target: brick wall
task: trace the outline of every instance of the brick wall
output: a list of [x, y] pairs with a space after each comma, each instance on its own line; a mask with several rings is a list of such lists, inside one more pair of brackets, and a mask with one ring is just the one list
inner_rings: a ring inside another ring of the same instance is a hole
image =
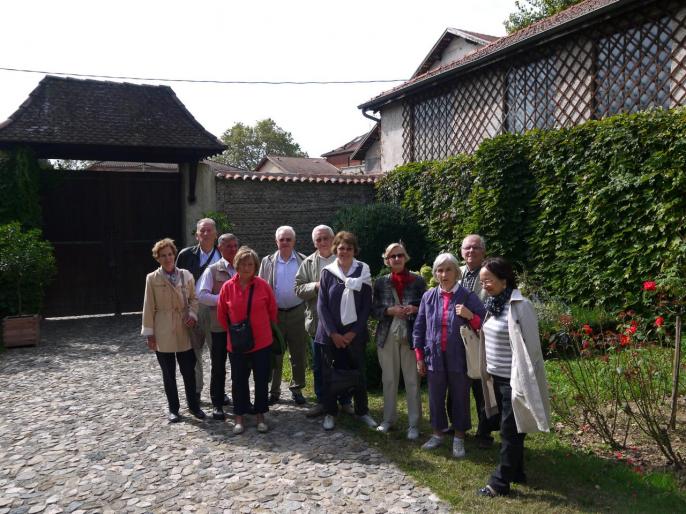
[[297, 237], [296, 249], [308, 256], [314, 249], [311, 239], [311, 231], [318, 224], [330, 224], [333, 215], [339, 208], [351, 205], [370, 203], [374, 201], [374, 184], [354, 184], [260, 181], [218, 178], [216, 184], [216, 209], [225, 212], [234, 227], [234, 231], [241, 241], [256, 250], [261, 257], [276, 250], [274, 236], [277, 226], [290, 225], [294, 227]]

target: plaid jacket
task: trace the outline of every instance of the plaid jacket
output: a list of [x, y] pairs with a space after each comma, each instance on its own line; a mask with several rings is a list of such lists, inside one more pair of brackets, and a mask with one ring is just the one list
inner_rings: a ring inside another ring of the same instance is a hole
[[[394, 317], [385, 314], [385, 309], [396, 304], [395, 298], [393, 294], [394, 287], [391, 280], [390, 275], [386, 275], [376, 280], [374, 284], [373, 301], [372, 306], [371, 317], [375, 319], [379, 320], [376, 333], [376, 343], [378, 347], [383, 347], [385, 343], [393, 318]], [[421, 302], [422, 296], [426, 290], [426, 284], [424, 279], [419, 275], [411, 273], [416, 279], [405, 287], [403, 303], [406, 305], [412, 305], [419, 306]], [[408, 335], [412, 334], [415, 316], [413, 316], [407, 319], [408, 327]]]

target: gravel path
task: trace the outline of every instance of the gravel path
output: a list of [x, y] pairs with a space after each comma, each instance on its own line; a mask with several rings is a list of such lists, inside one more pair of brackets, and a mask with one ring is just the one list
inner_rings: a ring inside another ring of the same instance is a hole
[[[342, 430], [323, 432], [319, 420], [306, 420], [302, 409], [288, 403], [278, 405], [267, 415], [272, 431], [258, 435], [250, 418], [245, 434], [233, 436], [231, 422], [199, 421], [186, 415], [179, 424], [166, 424], [166, 405], [159, 368], [153, 354], [147, 351], [139, 332], [140, 316], [125, 316], [118, 319], [109, 317], [44, 322], [42, 343], [36, 348], [6, 350], [0, 357], [0, 514], [75, 512], [343, 512], [449, 512], [449, 506], [405, 474], [362, 441]], [[204, 403], [208, 394], [210, 364], [206, 361]], [[186, 412], [181, 392], [182, 416]]]

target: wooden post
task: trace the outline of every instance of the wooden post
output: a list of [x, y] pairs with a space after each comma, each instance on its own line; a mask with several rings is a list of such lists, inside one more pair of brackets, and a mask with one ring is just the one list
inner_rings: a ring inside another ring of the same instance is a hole
[[676, 319], [675, 342], [675, 350], [673, 368], [673, 383], [671, 401], [671, 416], [669, 425], [670, 429], [674, 430], [676, 426], [676, 417], [678, 392], [681, 349], [681, 316], [677, 314]]

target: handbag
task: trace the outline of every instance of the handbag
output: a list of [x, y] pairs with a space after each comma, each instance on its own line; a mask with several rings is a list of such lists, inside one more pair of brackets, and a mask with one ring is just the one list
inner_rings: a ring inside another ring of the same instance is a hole
[[[336, 362], [331, 354], [331, 350], [327, 347], [325, 350], [325, 365], [322, 370], [324, 381], [328, 386], [329, 393], [336, 397], [343, 394], [349, 393], [358, 388], [361, 384], [361, 372], [358, 368], [352, 369], [344, 369], [336, 367]], [[346, 351], [351, 352], [349, 346]]]
[[251, 306], [254, 289], [254, 283], [250, 288], [246, 319], [238, 323], [231, 323], [231, 321], [227, 314], [232, 353], [246, 353], [250, 351], [254, 348], [254, 340], [250, 323], [250, 318]]
[[467, 368], [467, 374], [470, 379], [481, 379], [479, 350], [480, 344], [480, 336], [472, 329], [466, 325], [462, 325], [460, 328], [460, 333], [465, 349]]
[[[187, 327], [188, 332], [191, 345], [194, 350], [201, 349], [205, 341], [205, 333], [200, 326], [198, 322], [192, 327]], [[189, 301], [186, 293], [184, 273], [180, 269], [182, 294], [184, 301], [184, 312], [185, 318], [190, 317], [191, 310]]]

